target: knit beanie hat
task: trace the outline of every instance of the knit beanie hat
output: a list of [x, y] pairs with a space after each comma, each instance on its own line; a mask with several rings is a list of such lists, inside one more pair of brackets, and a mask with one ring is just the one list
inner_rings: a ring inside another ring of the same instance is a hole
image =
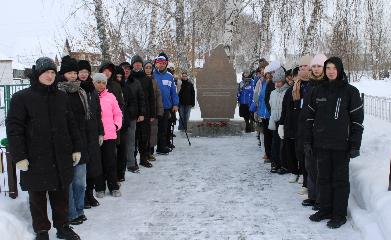
[[167, 60], [165, 61], [169, 61], [169, 59], [166, 53], [164, 52], [160, 52], [162, 53], [159, 53], [158, 57], [163, 57]]
[[311, 66], [310, 64], [311, 67], [315, 65], [318, 65], [323, 67], [325, 62], [327, 59], [327, 57], [323, 54], [318, 54], [316, 55], [315, 55], [311, 62]]
[[150, 60], [148, 60], [144, 62], [143, 66], [144, 68], [147, 64], [151, 64], [153, 67], [153, 62]]
[[266, 67], [264, 73], [270, 73], [277, 70], [277, 69], [281, 67], [281, 65], [279, 61], [273, 61], [268, 65]]
[[61, 63], [60, 71], [59, 72], [60, 74], [64, 74], [68, 72], [72, 72], [73, 71], [78, 72], [78, 63], [76, 59], [72, 58], [68, 55], [68, 56], [63, 57]]
[[259, 61], [259, 68], [263, 68], [263, 69], [269, 64], [266, 60], [265, 58], [261, 58]]
[[79, 60], [78, 63], [78, 69], [81, 70], [85, 69], [89, 71], [90, 73], [91, 71], [91, 66], [89, 62], [90, 61], [84, 60]]
[[128, 62], [122, 62], [119, 66], [123, 68], [126, 67], [131, 67], [131, 64]]
[[312, 59], [313, 58], [309, 55], [306, 55], [302, 57], [299, 62], [299, 66], [303, 66], [305, 65], [310, 66]]
[[125, 73], [122, 67], [120, 66], [116, 66], [115, 69], [116, 74], [118, 75], [119, 74], [123, 76], [125, 75]]
[[133, 67], [134, 63], [138, 62], [142, 64], [142, 66], [144, 62], [141, 56], [137, 55], [134, 55], [131, 60], [131, 67], [132, 65]]
[[52, 70], [56, 72], [57, 72], [57, 67], [53, 60], [50, 58], [46, 57], [42, 57], [36, 60], [35, 69], [36, 76], [39, 77], [40, 75], [48, 70]]
[[281, 67], [279, 68], [276, 70], [275, 70], [273, 74], [272, 73], [273, 79], [272, 78], [273, 83], [274, 83], [278, 81], [285, 81], [285, 72], [283, 68]]
[[107, 83], [107, 77], [102, 73], [94, 73], [92, 76], [93, 82], [96, 82], [101, 81]]

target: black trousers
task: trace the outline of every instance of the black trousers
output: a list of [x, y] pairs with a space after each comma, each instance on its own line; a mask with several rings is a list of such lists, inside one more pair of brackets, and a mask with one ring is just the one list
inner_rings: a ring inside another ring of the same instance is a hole
[[136, 145], [138, 150], [140, 154], [140, 161], [144, 161], [149, 154], [150, 153], [149, 142], [151, 128], [150, 123], [150, 118], [146, 119], [142, 122], [137, 123], [136, 130]]
[[47, 231], [51, 229], [51, 224], [48, 218], [47, 211], [47, 192], [48, 194], [50, 203], [52, 211], [52, 215], [53, 225], [56, 228], [61, 227], [68, 223], [68, 188], [56, 191], [28, 191], [29, 196], [30, 212], [31, 212], [33, 228], [35, 232], [42, 231]]
[[128, 128], [124, 128], [119, 131], [120, 137], [120, 144], [116, 146], [117, 148], [117, 175], [118, 179], [123, 178], [124, 178], [126, 170], [127, 160], [126, 156], [127, 152], [127, 148], [129, 147], [129, 133]]
[[168, 109], [169, 110], [164, 110], [164, 112], [163, 116], [160, 117], [158, 121], [158, 146], [157, 144], [158, 149], [161, 149], [167, 147], [167, 138], [168, 134], [167, 132], [169, 125], [170, 110]]
[[271, 157], [272, 139], [272, 131], [268, 129], [269, 121], [269, 119], [262, 119], [262, 124], [264, 139], [264, 144], [265, 152], [266, 156], [270, 159]]
[[332, 212], [333, 217], [340, 216], [346, 216], [347, 214], [348, 200], [350, 191], [349, 174], [349, 160], [348, 151], [320, 149], [316, 149], [317, 156], [318, 172], [319, 193], [320, 205], [321, 210]]
[[295, 139], [295, 145], [296, 157], [299, 163], [299, 167], [303, 175], [303, 187], [307, 187], [307, 180], [308, 176], [307, 172], [305, 168], [305, 156], [303, 146], [300, 145], [302, 145], [302, 141], [297, 141], [299, 140]]
[[283, 143], [284, 145], [283, 150], [285, 153], [286, 163], [288, 171], [293, 174], [298, 175], [302, 174], [299, 167], [299, 163], [296, 157], [295, 143], [294, 139], [284, 139]]
[[318, 178], [317, 160], [316, 153], [316, 149], [313, 149], [312, 153], [314, 153], [310, 156], [305, 155], [305, 164], [307, 175], [308, 198], [316, 201], [319, 203], [318, 185], [317, 176]]
[[109, 191], [118, 190], [119, 188], [117, 181], [117, 168], [116, 153], [115, 155], [116, 149], [116, 140], [105, 140], [101, 146], [102, 162], [103, 174], [96, 179], [96, 191], [105, 191], [106, 189], [106, 184], [107, 182], [107, 187]]
[[166, 140], [167, 146], [174, 144], [173, 141], [173, 131], [174, 127], [176, 124], [177, 119], [176, 117], [176, 113], [171, 111], [173, 110], [171, 108], [169, 111], [170, 115], [169, 113], [170, 116], [168, 120], [167, 132], [167, 136]]
[[280, 150], [281, 140], [279, 136], [277, 130], [273, 130], [272, 133], [272, 143], [271, 158], [270, 158], [272, 165], [273, 166], [277, 168], [281, 168], [281, 160], [280, 156], [281, 148]]

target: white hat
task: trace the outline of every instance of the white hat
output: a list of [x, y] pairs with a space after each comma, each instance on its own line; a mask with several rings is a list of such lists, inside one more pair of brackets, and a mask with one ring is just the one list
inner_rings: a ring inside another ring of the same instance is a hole
[[279, 67], [280, 69], [281, 65], [279, 61], [273, 61], [268, 65], [267, 65], [264, 71], [266, 73], [270, 73], [276, 71]]
[[107, 77], [102, 73], [94, 73], [92, 76], [93, 82], [96, 82], [101, 81], [107, 83]]

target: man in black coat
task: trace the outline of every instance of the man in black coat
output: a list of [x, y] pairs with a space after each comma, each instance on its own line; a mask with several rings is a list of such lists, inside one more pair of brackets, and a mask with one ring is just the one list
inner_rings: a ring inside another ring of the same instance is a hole
[[311, 92], [310, 101], [306, 109], [307, 115], [304, 150], [310, 156], [313, 148], [316, 150], [316, 154], [318, 166], [318, 178], [320, 202], [320, 210], [314, 214], [310, 216], [310, 220], [317, 222], [326, 219], [332, 219], [326, 224], [330, 228], [337, 228], [346, 223], [347, 208], [350, 189], [349, 176], [349, 159], [359, 156], [363, 130], [364, 128], [362, 124], [364, 119], [363, 104], [358, 89], [349, 84], [346, 77], [341, 59], [336, 57], [332, 57], [326, 61], [324, 65], [325, 79]]
[[155, 106], [155, 99], [152, 81], [152, 79], [147, 77], [143, 69], [143, 60], [138, 54], [132, 57], [131, 63], [132, 71], [128, 82], [136, 81], [140, 82], [144, 98], [142, 103], [145, 109], [143, 116], [144, 117], [137, 120], [136, 135], [136, 142], [140, 156], [140, 165], [151, 169], [152, 165], [148, 160], [150, 150], [148, 146], [148, 142], [150, 134], [151, 128], [150, 123], [154, 121], [156, 117]]
[[51, 225], [47, 215], [47, 203], [46, 194], [48, 194], [52, 209], [53, 225], [57, 230], [57, 237], [64, 239], [81, 239], [68, 225], [68, 189], [73, 177], [73, 166], [77, 165], [80, 160], [80, 138], [75, 120], [70, 108], [67, 95], [57, 89], [57, 85], [55, 81], [56, 66], [51, 58], [38, 58], [30, 76], [31, 87], [20, 91], [13, 95], [6, 121], [7, 137], [9, 141], [9, 150], [13, 160], [20, 171], [20, 183], [22, 190], [28, 191], [33, 228], [37, 235], [37, 239], [49, 239], [48, 235]]
[[181, 79], [182, 82], [180, 90], [178, 94], [179, 98], [179, 113], [180, 119], [179, 123], [178, 130], [187, 130], [187, 125], [190, 115], [191, 107], [192, 109], [195, 105], [195, 92], [193, 83], [190, 82], [187, 75], [187, 72], [182, 72]]

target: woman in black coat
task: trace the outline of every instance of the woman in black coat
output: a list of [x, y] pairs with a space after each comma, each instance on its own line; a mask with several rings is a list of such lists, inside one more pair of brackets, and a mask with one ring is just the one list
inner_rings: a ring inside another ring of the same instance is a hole
[[7, 137], [9, 141], [9, 150], [13, 160], [20, 171], [20, 183], [22, 190], [28, 191], [33, 227], [38, 237], [48, 237], [48, 231], [52, 227], [47, 217], [47, 201], [46, 197], [48, 193], [53, 213], [53, 225], [57, 230], [58, 238], [75, 239], [80, 239], [68, 225], [68, 188], [73, 179], [73, 166], [80, 161], [80, 137], [74, 117], [69, 104], [69, 100], [66, 94], [58, 90], [55, 82], [56, 66], [51, 58], [39, 58], [33, 68], [30, 78], [31, 86], [14, 94], [11, 100], [10, 107], [6, 121]]
[[85, 195], [84, 208], [86, 209], [97, 206], [99, 206], [99, 202], [94, 198], [93, 192], [95, 185], [95, 178], [102, 174], [102, 165], [101, 160], [100, 147], [103, 142], [103, 137], [104, 133], [103, 126], [101, 119], [101, 110], [99, 98], [98, 94], [95, 89], [91, 76], [91, 66], [89, 62], [85, 60], [79, 60], [78, 63], [79, 70], [78, 77], [81, 82], [80, 87], [83, 88], [87, 95], [87, 98], [90, 109], [91, 116], [86, 125], [87, 142], [89, 161], [87, 164], [87, 183]]
[[62, 60], [59, 75], [59, 81], [58, 85], [59, 89], [67, 93], [73, 114], [76, 120], [78, 131], [80, 132], [81, 142], [81, 159], [74, 169], [74, 179], [70, 185], [69, 194], [69, 218], [70, 224], [75, 225], [83, 223], [86, 219], [84, 212], [84, 202], [86, 186], [86, 165], [90, 160], [87, 141], [87, 123], [91, 118], [91, 111], [86, 92], [80, 87], [81, 81], [77, 79], [78, 75], [78, 65], [76, 60], [66, 55]]

